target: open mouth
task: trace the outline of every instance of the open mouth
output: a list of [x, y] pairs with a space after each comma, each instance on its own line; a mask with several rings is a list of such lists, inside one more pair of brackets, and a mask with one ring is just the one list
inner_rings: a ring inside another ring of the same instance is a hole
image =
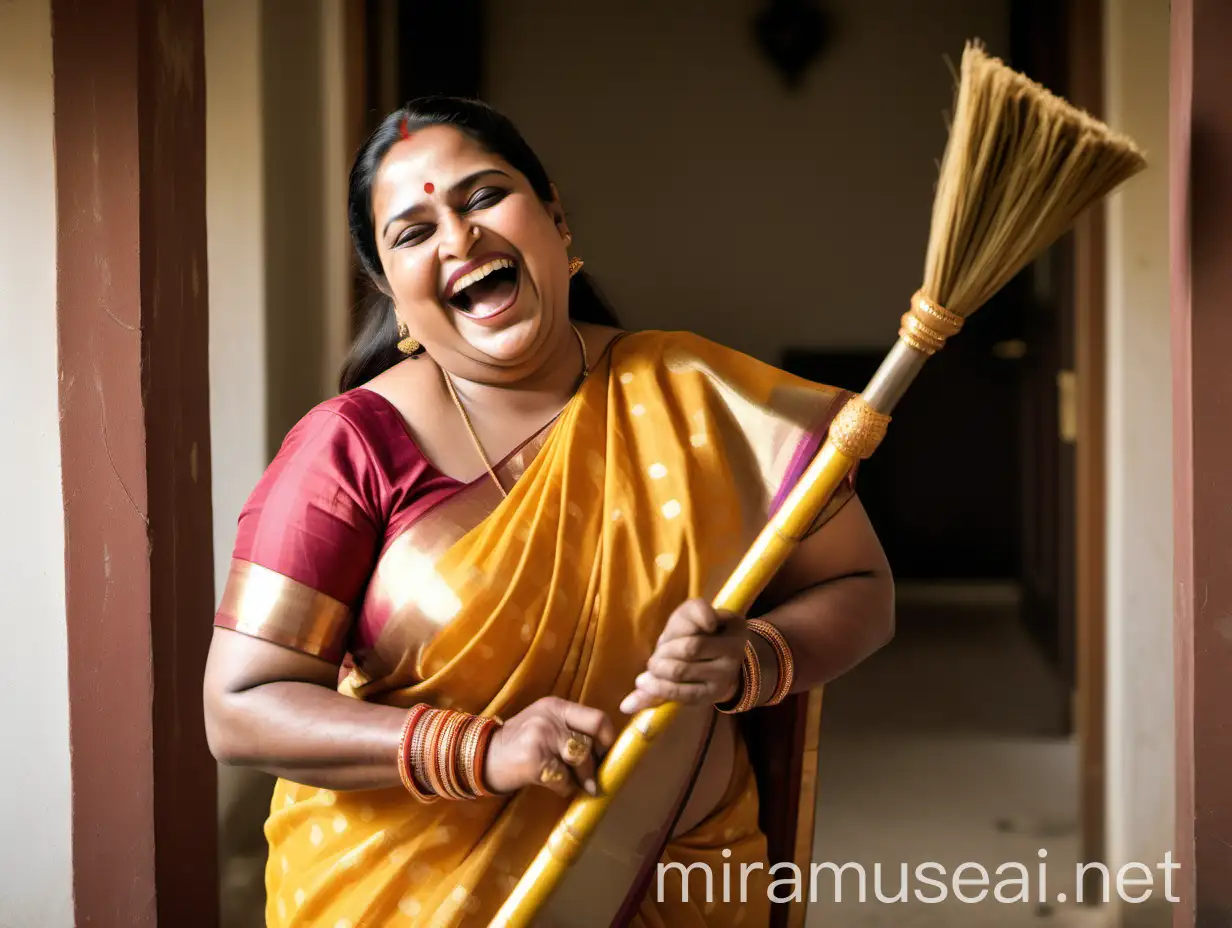
[[500, 256], [483, 262], [451, 282], [447, 289], [446, 303], [452, 308], [478, 319], [485, 319], [496, 315], [511, 305], [517, 295], [519, 275], [517, 263], [512, 257]]

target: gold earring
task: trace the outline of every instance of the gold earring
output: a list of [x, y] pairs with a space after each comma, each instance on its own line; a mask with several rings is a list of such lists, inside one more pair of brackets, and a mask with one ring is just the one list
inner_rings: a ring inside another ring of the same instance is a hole
[[569, 260], [568, 268], [570, 277], [575, 276], [581, 269], [585, 265], [581, 258], [573, 257]]
[[404, 355], [412, 356], [418, 353], [422, 350], [422, 345], [410, 335], [409, 329], [405, 322], [399, 321], [397, 330], [398, 336], [397, 348]]

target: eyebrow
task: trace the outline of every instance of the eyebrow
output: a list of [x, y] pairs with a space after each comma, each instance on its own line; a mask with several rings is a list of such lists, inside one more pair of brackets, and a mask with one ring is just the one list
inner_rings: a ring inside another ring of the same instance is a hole
[[[470, 186], [483, 177], [494, 174], [513, 179], [505, 172], [496, 168], [487, 168], [475, 172], [463, 178], [449, 188], [448, 194], [452, 194], [459, 190]], [[382, 229], [382, 238], [386, 235], [390, 226], [397, 222], [408, 218], [423, 206], [423, 202], [417, 202], [406, 208], [390, 218]]]

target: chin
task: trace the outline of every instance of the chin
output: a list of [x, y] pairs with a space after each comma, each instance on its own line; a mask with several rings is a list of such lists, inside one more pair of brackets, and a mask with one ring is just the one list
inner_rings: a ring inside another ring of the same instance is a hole
[[527, 318], [511, 320], [509, 325], [498, 327], [473, 327], [466, 335], [467, 340], [477, 349], [501, 366], [514, 367], [531, 360], [537, 349], [538, 337], [542, 328], [542, 317], [537, 313]]

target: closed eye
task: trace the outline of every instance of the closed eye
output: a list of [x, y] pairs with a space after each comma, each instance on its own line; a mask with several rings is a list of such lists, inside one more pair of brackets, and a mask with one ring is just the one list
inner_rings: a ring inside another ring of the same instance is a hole
[[507, 195], [507, 191], [497, 187], [484, 187], [474, 193], [464, 208], [467, 212], [477, 209], [488, 208], [497, 204]]
[[428, 239], [431, 235], [433, 230], [432, 226], [422, 224], [408, 227], [400, 233], [393, 243], [393, 247], [397, 248], [402, 246], [418, 244]]
[[[475, 210], [493, 207], [500, 202], [507, 196], [509, 191], [498, 187], [484, 187], [474, 193], [462, 208], [462, 212], [467, 213]], [[434, 226], [430, 224], [418, 224], [408, 227], [398, 234], [393, 243], [394, 248], [419, 244], [430, 238], [434, 230]]]

